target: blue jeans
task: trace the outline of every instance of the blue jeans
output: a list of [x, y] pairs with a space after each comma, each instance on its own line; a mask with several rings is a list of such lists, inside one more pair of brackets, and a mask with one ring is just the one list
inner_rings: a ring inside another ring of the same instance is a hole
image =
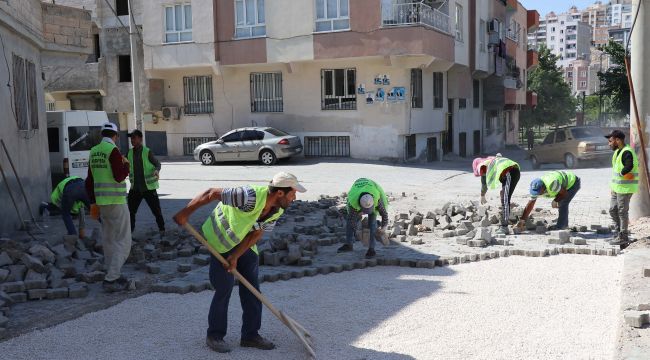
[[[208, 316], [208, 326], [207, 335], [215, 339], [223, 339], [227, 332], [227, 324], [228, 308], [231, 294], [234, 284], [234, 276], [226, 271], [221, 263], [212, 255], [209, 270], [210, 281], [215, 290]], [[262, 315], [262, 303], [244, 286], [240, 284], [239, 289], [240, 300], [243, 312], [242, 317], [241, 339], [248, 340], [258, 336], [258, 332], [261, 327]], [[238, 259], [237, 266], [237, 271], [246, 279], [259, 291], [259, 258], [257, 254], [250, 249]], [[221, 255], [225, 258], [231, 253], [229, 252]]]
[[559, 209], [558, 219], [556, 225], [558, 229], [564, 229], [568, 227], [569, 204], [580, 189], [580, 178], [576, 178], [574, 185], [568, 190], [567, 189], [567, 194], [565, 198], [559, 201]]
[[[90, 200], [86, 192], [84, 180], [76, 179], [67, 183], [63, 190], [63, 193], [61, 197], [61, 215], [69, 236], [77, 234], [72, 217], [71, 212], [73, 205], [77, 202], [83, 202], [85, 207], [89, 209], [90, 207]], [[83, 218], [84, 214], [81, 213], [85, 210], [81, 207], [79, 216]], [[80, 223], [84, 223], [82, 219]]]
[[[374, 249], [376, 241], [375, 237], [377, 229], [377, 216], [374, 212], [368, 215], [368, 221], [370, 233], [369, 249]], [[360, 223], [361, 217], [356, 220], [352, 220], [348, 219], [346, 230], [346, 243], [353, 246], [354, 240], [354, 221], [358, 222], [357, 223], [357, 229], [361, 229]]]

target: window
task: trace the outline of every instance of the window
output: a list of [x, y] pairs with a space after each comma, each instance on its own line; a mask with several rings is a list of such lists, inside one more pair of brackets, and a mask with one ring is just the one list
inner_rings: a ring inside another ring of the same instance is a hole
[[275, 73], [250, 73], [250, 79], [251, 112], [283, 112], [282, 73], [279, 72]]
[[480, 81], [478, 80], [473, 80], [473, 108], [480, 108]]
[[415, 157], [416, 155], [416, 135], [414, 134], [412, 135], [406, 135], [405, 138], [405, 155], [406, 159], [410, 159]]
[[579, 139], [584, 139], [592, 137], [594, 138], [598, 138], [604, 135], [602, 135], [602, 131], [598, 128], [575, 128], [570, 130], [574, 138]]
[[214, 112], [213, 103], [212, 78], [211, 76], [195, 76], [191, 77], [183, 77], [184, 91], [184, 99], [185, 103], [184, 110], [184, 114], [201, 114], [212, 113]]
[[117, 16], [122, 16], [129, 15], [128, 0], [116, 0], [115, 3], [115, 8]]
[[265, 18], [264, 0], [235, 0], [235, 21], [235, 38], [240, 38], [261, 37], [266, 35]]
[[102, 138], [101, 133], [101, 126], [69, 126], [68, 129], [69, 147], [69, 151], [87, 151], [91, 149], [95, 145], [99, 144]]
[[130, 55], [120, 55], [118, 56], [119, 78], [119, 82], [131, 82], [132, 80], [131, 67]]
[[323, 69], [321, 72], [321, 90], [322, 94], [321, 105], [321, 110], [356, 110], [356, 69]]
[[433, 72], [433, 109], [443, 109], [443, 73], [439, 72]]
[[481, 20], [478, 30], [478, 47], [479, 51], [484, 52], [485, 52], [486, 48], [485, 44], [486, 44], [485, 38], [485, 34], [486, 28], [485, 20]]
[[585, 71], [581, 71], [581, 77], [586, 77], [587, 76], [587, 72]]
[[566, 140], [566, 136], [564, 131], [558, 131], [557, 133], [556, 131], [556, 135], [555, 142], [557, 143], [564, 142]]
[[552, 144], [554, 140], [555, 134], [556, 133], [552, 132], [547, 135], [543, 142], [544, 145], [551, 144]]
[[551, 41], [554, 41], [555, 39], [555, 37], [553, 36], [551, 36]]
[[267, 128], [266, 131], [274, 136], [280, 137], [284, 136], [288, 136], [289, 134], [283, 131], [273, 128]]
[[461, 5], [457, 4], [456, 3], [455, 22], [455, 27], [456, 41], [463, 42], [463, 9]]
[[237, 131], [230, 133], [223, 136], [221, 139], [222, 140], [226, 143], [236, 142], [241, 141], [242, 137], [243, 131]]
[[19, 130], [35, 130], [39, 128], [39, 112], [38, 99], [36, 90], [37, 86], [36, 79], [36, 69], [35, 64], [14, 54], [13, 57], [13, 86], [14, 108], [17, 125]]
[[316, 25], [315, 23], [316, 32], [334, 31], [341, 30], [347, 30], [350, 28], [349, 9], [349, 0], [316, 0]]
[[466, 109], [467, 105], [467, 99], [463, 98], [459, 98], [459, 109]]
[[55, 153], [60, 152], [59, 133], [59, 128], [53, 127], [55, 128], [49, 128], [48, 126], [47, 130], [48, 138], [48, 144], [49, 152], [51, 153]]
[[411, 108], [423, 108], [422, 87], [422, 69], [411, 69]]
[[172, 6], [165, 6], [165, 43], [174, 43], [192, 41], [192, 9], [190, 4], [180, 4]]
[[242, 141], [256, 141], [263, 140], [264, 138], [264, 132], [255, 130], [245, 130], [243, 133], [242, 137]]
[[573, 74], [570, 70], [568, 73], [567, 71], [567, 76], [568, 78], [572, 78], [573, 76]]
[[581, 81], [580, 83], [580, 87], [585, 88], [587, 85], [586, 81]]

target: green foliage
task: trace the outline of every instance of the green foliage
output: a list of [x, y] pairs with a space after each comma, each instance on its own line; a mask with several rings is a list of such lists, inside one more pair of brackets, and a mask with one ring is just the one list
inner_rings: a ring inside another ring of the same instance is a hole
[[553, 55], [549, 49], [542, 45], [539, 50], [539, 66], [530, 73], [528, 80], [528, 90], [535, 91], [538, 97], [538, 106], [534, 109], [527, 108], [522, 113], [521, 120], [522, 124], [527, 128], [546, 125], [557, 126], [569, 124], [575, 116], [577, 101], [572, 95], [568, 84], [564, 81], [562, 72], [557, 65], [557, 56]]
[[622, 115], [629, 115], [630, 111], [630, 91], [625, 68], [625, 50], [623, 46], [611, 40], [602, 49], [610, 58], [612, 66], [604, 72], [599, 72], [598, 76], [601, 83], [601, 89], [600, 93], [604, 96], [609, 97], [612, 103], [612, 110]]

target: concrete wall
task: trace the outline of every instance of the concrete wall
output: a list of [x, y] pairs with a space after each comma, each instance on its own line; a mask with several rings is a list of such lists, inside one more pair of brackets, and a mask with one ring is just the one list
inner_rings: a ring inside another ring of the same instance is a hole
[[[462, 21], [463, 37], [462, 41], [455, 40], [455, 55], [454, 62], [461, 65], [469, 66], [469, 49], [473, 44], [470, 43], [469, 12], [469, 4], [468, 0], [457, 0], [452, 2], [449, 7], [450, 24], [456, 24], [455, 23], [456, 4], [461, 5], [463, 10]], [[452, 32], [455, 31], [453, 25], [452, 26]]]
[[[43, 84], [37, 70], [36, 83], [38, 99], [39, 129], [31, 131], [19, 131], [15, 119], [12, 114], [13, 98], [8, 86], [0, 86], [0, 107], [3, 111], [4, 116], [0, 117], [0, 137], [4, 140], [23, 185], [32, 209], [36, 209], [40, 202], [47, 199], [51, 190], [49, 162], [44, 102], [44, 97], [42, 89]], [[9, 71], [12, 71], [12, 59], [13, 53], [34, 63], [37, 69], [41, 68], [40, 49], [25, 37], [19, 35], [19, 30], [5, 26], [6, 21], [13, 22], [10, 18], [1, 13], [8, 10], [10, 14], [15, 14], [22, 23], [31, 30], [23, 30], [28, 34], [40, 25], [41, 6], [39, 1], [24, 0], [7, 3], [0, 1], [0, 31], [4, 44], [4, 54], [9, 62]], [[19, 226], [19, 218], [15, 210], [5, 187], [6, 183], [0, 178], [0, 201], [3, 205], [0, 209], [0, 234], [6, 234], [14, 230]], [[8, 177], [8, 181], [12, 192], [18, 201], [22, 216], [26, 219], [30, 218], [4, 151], [0, 151], [0, 163]], [[13, 74], [8, 72], [6, 66], [2, 65], [0, 69], [0, 83], [13, 83]]]
[[[311, 0], [265, 0], [266, 29], [268, 38], [266, 39], [267, 59], [269, 63], [311, 60], [314, 60], [314, 44], [313, 35], [315, 19], [315, 2]], [[291, 19], [291, 21], [286, 21], [286, 19]]]
[[[474, 44], [476, 57], [475, 66], [475, 70], [484, 74], [484, 75], [489, 73], [489, 58], [488, 54], [490, 54], [488, 47], [487, 49], [488, 36], [487, 31], [485, 28], [481, 31], [481, 26], [486, 27], [489, 20], [490, 20], [488, 2], [482, 1], [478, 1], [476, 4], [476, 16], [474, 20], [475, 21], [476, 37], [477, 40]], [[484, 37], [483, 41], [485, 44], [484, 50], [480, 48], [480, 41], [478, 41], [482, 33]], [[484, 23], [480, 23], [482, 19]]]

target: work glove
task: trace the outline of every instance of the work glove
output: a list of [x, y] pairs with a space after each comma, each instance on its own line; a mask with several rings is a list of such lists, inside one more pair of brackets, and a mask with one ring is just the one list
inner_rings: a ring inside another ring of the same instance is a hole
[[487, 201], [485, 195], [481, 195], [480, 199], [480, 203], [483, 205], [487, 203]]
[[98, 220], [100, 216], [100, 210], [97, 204], [91, 204], [90, 209], [90, 217], [94, 219], [94, 220]]
[[551, 206], [552, 204], [552, 208], [556, 209], [559, 208], [559, 203], [556, 201], [552, 201]]
[[387, 227], [383, 227], [378, 229], [377, 230], [375, 236], [384, 246], [388, 246], [390, 243], [390, 241], [387, 232], [386, 233]]

